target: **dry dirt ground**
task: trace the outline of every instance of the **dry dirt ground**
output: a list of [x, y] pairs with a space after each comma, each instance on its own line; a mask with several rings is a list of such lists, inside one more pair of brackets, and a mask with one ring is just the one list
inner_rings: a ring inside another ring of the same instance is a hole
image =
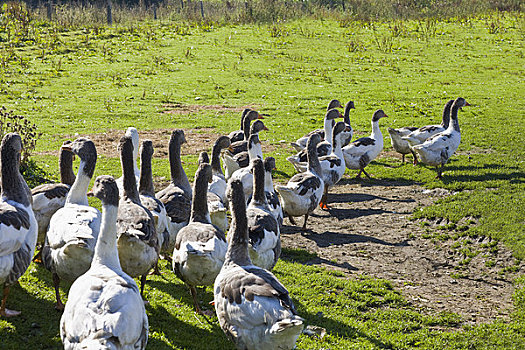
[[[408, 220], [417, 207], [427, 206], [448, 193], [444, 190], [425, 191], [421, 186], [398, 183], [388, 183], [379, 179], [373, 180], [349, 180], [355, 173], [345, 175], [345, 177], [331, 192], [329, 199], [331, 211], [317, 209], [308, 221], [308, 231], [302, 232], [286, 219], [282, 232], [283, 247], [303, 249], [316, 254], [316, 258], [309, 262], [345, 271], [351, 279], [356, 273], [390, 280], [414, 306], [426, 313], [440, 311], [457, 312], [465, 323], [489, 322], [499, 317], [508, 318], [512, 310], [513, 279], [517, 276], [511, 272], [501, 273], [505, 268], [514, 265], [514, 260], [508, 249], [499, 244], [497, 251], [488, 258], [488, 249], [483, 247], [489, 240], [485, 238], [471, 239], [470, 247], [482, 251], [465, 267], [460, 267], [460, 261], [464, 259], [452, 245], [458, 242], [450, 240], [444, 242], [423, 238], [425, 231], [420, 222]], [[204, 150], [209, 151], [218, 135], [210, 129], [186, 129], [186, 136], [188, 143], [183, 146], [182, 153], [195, 155]], [[107, 133], [87, 135], [96, 143], [98, 152], [108, 157], [118, 157], [117, 144], [124, 132], [110, 129]], [[156, 157], [167, 158], [167, 147], [171, 129], [140, 131], [141, 140], [153, 139]], [[267, 150], [288, 145], [266, 145], [262, 149]], [[428, 226], [435, 233], [440, 222]], [[399, 156], [391, 152], [384, 152], [383, 156], [394, 157]], [[486, 266], [489, 258], [494, 263]], [[302, 225], [302, 219], [298, 218], [298, 224]]]
[[[452, 240], [443, 242], [423, 238], [425, 231], [420, 222], [408, 220], [417, 207], [428, 206], [442, 196], [449, 195], [448, 191], [440, 189], [429, 191], [419, 186], [385, 182], [380, 180], [348, 180], [348, 175], [340, 184], [333, 189], [329, 197], [330, 211], [317, 209], [308, 221], [308, 230], [303, 232], [298, 228], [290, 225], [286, 218], [282, 234], [283, 247], [304, 249], [318, 256], [308, 263], [317, 264], [345, 271], [348, 275], [361, 274], [390, 280], [412, 304], [426, 313], [448, 311], [458, 313], [466, 323], [490, 322], [498, 317], [507, 318], [512, 311], [513, 274], [501, 274], [501, 270], [515, 263], [511, 253], [499, 243], [497, 252], [491, 254], [490, 259], [496, 263], [491, 267], [486, 266], [488, 249], [481, 247], [490, 240], [486, 238], [471, 239], [471, 247], [483, 251], [462, 269], [459, 262], [464, 259], [452, 246]], [[437, 223], [433, 223], [430, 230], [436, 230]], [[297, 223], [302, 226], [301, 219]]]

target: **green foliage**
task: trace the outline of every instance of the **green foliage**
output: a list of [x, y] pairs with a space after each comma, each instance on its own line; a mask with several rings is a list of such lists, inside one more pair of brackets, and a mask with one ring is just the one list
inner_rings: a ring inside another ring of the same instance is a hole
[[12, 114], [14, 112], [8, 112], [6, 108], [3, 105], [0, 109], [0, 139], [2, 139], [5, 134], [12, 132], [18, 133], [21, 137], [23, 146], [21, 158], [22, 160], [22, 165], [31, 168], [35, 166], [28, 164], [30, 156], [36, 147], [38, 139], [42, 136], [42, 133], [38, 132], [36, 124], [32, 123], [24, 116]]

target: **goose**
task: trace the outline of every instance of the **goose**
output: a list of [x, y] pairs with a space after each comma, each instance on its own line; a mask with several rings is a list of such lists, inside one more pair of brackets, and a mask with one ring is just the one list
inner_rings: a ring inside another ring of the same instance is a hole
[[411, 132], [408, 135], [401, 137], [408, 142], [411, 147], [422, 143], [430, 137], [440, 132], [444, 131], [448, 128], [450, 121], [450, 116], [451, 108], [455, 100], [449, 100], [445, 105], [443, 111], [441, 124], [437, 125], [429, 125], [421, 127]]
[[154, 219], [151, 213], [141, 202], [134, 174], [133, 161], [133, 142], [131, 136], [125, 136], [121, 138], [119, 146], [120, 149], [124, 192], [119, 201], [117, 223], [117, 245], [120, 264], [124, 272], [134, 278], [141, 276], [141, 285], [140, 294], [142, 297], [146, 281], [146, 277], [149, 272], [157, 263], [159, 256], [160, 247]]
[[[75, 180], [75, 175], [73, 171], [73, 154], [69, 151], [65, 150], [61, 148], [59, 154], [60, 183], [52, 184], [43, 184], [36, 187], [31, 190], [33, 204], [32, 208], [38, 223], [38, 233], [37, 244], [43, 245], [45, 236], [52, 216], [58, 209], [62, 208], [65, 204], [68, 192]], [[37, 262], [41, 262], [41, 251], [39, 251], [33, 260]], [[62, 144], [67, 146], [72, 141], [66, 141]]]
[[[208, 186], [207, 197], [208, 210], [210, 217], [211, 223], [219, 228], [222, 232], [226, 232], [228, 228], [228, 224], [227, 209], [225, 205], [219, 196], [215, 193], [210, 191]], [[207, 152], [201, 152], [199, 158], [198, 163], [199, 165], [205, 163], [209, 164], [209, 157]], [[213, 165], [212, 167], [212, 183], [213, 181]], [[211, 185], [211, 183], [207, 185]]]
[[[294, 167], [298, 172], [302, 172], [306, 171], [307, 155], [307, 150], [303, 149], [295, 155], [288, 157], [287, 159]], [[329, 140], [325, 140], [320, 142], [317, 146], [317, 153], [318, 157], [329, 155], [332, 151], [332, 141], [333, 139], [332, 134], [333, 130], [329, 130], [331, 131], [326, 134], [331, 138]], [[336, 109], [331, 109], [326, 113], [325, 120], [332, 122], [337, 118], [341, 117], [343, 115]], [[335, 121], [332, 127], [335, 126]]]
[[279, 224], [270, 211], [265, 192], [265, 170], [263, 161], [259, 159], [252, 160], [253, 182], [254, 194], [247, 208], [246, 213], [248, 220], [248, 228], [250, 244], [249, 254], [253, 264], [267, 270], [273, 269], [281, 253], [280, 229]]
[[[247, 166], [239, 169], [234, 172], [230, 177], [229, 182], [233, 180], [240, 180], [243, 184], [245, 195], [245, 201], [248, 202], [248, 200], [252, 194], [253, 188], [253, 175], [251, 166]], [[249, 138], [249, 143], [248, 156], [249, 162], [253, 162], [253, 160], [258, 159], [262, 159], [262, 150], [258, 134], [252, 134]]]
[[444, 166], [455, 152], [459, 146], [461, 140], [461, 136], [458, 119], [458, 110], [465, 106], [471, 106], [464, 98], [459, 97], [453, 103], [450, 116], [451, 119], [448, 127], [445, 131], [438, 133], [428, 139], [423, 143], [413, 147], [414, 151], [419, 155], [422, 163], [432, 166], [435, 166], [437, 171], [437, 178], [442, 178]]
[[353, 101], [349, 101], [345, 106], [344, 111], [343, 120], [347, 128], [346, 130], [341, 133], [343, 134], [342, 139], [342, 148], [350, 143], [353, 136], [353, 130], [351, 126], [350, 117], [349, 118], [351, 109], [355, 109], [355, 105]]
[[383, 137], [379, 127], [379, 121], [381, 118], [388, 117], [383, 110], [378, 110], [374, 112], [372, 120], [372, 132], [370, 136], [361, 138], [342, 148], [345, 162], [347, 168], [351, 169], [358, 169], [360, 170], [356, 178], [360, 178], [362, 171], [370, 179], [369, 175], [364, 169], [369, 163], [377, 157], [383, 148]]
[[[139, 135], [137, 129], [133, 127], [129, 127], [126, 131], [125, 136], [127, 137], [131, 137], [133, 145], [133, 170], [137, 186], [140, 182], [140, 171], [137, 165], [137, 161], [139, 153]], [[123, 195], [124, 191], [123, 184], [123, 177], [116, 179], [119, 190], [120, 195]]]
[[96, 147], [91, 140], [84, 138], [78, 138], [71, 143], [62, 147], [65, 151], [70, 151], [80, 158], [80, 163], [76, 179], [69, 191], [64, 207], [58, 210], [51, 218], [42, 252], [42, 259], [45, 267], [52, 272], [56, 298], [56, 310], [64, 310], [64, 305], [61, 300], [59, 286], [61, 280], [73, 281], [86, 272], [90, 267], [100, 227], [101, 217], [99, 210], [88, 205], [87, 193], [89, 184], [95, 169], [97, 157]]
[[281, 227], [283, 220], [283, 212], [281, 204], [277, 193], [275, 190], [272, 177], [272, 170], [276, 169], [276, 162], [274, 157], [266, 157], [264, 160], [264, 167], [265, 171], [264, 182], [265, 193], [270, 212], [275, 218]]
[[391, 140], [391, 144], [395, 151], [402, 154], [402, 164], [406, 163], [405, 162], [405, 155], [411, 153], [412, 153], [413, 157], [413, 164], [415, 165], [418, 163], [416, 154], [411, 148], [407, 140], [403, 139], [403, 138], [419, 128], [410, 126], [409, 127], [404, 127], [396, 129], [388, 127], [387, 129], [390, 135]]
[[272, 273], [259, 267], [253, 265], [249, 253], [249, 240], [246, 208], [243, 199], [242, 183], [234, 180], [229, 193], [229, 201], [233, 219], [228, 236], [229, 244], [223, 266], [214, 283], [214, 303], [217, 316], [220, 326], [229, 339], [234, 343], [237, 349], [256, 350], [292, 349], [304, 326], [304, 320], [298, 315], [287, 290]]
[[[327, 115], [325, 115], [324, 122], [324, 129], [317, 129], [310, 132], [306, 135], [300, 138], [296, 142], [292, 142], [291, 145], [299, 152], [306, 148], [307, 141], [311, 135], [315, 133], [319, 134], [322, 140], [331, 140], [331, 136], [330, 134], [332, 130], [335, 123], [333, 119], [327, 119]], [[329, 103], [326, 111], [328, 112], [332, 109], [343, 108], [341, 102], [336, 99], [332, 99]], [[338, 117], [342, 117], [341, 113]], [[328, 151], [326, 154], [330, 153]]]
[[[256, 120], [249, 129], [249, 134], [247, 138], [245, 140], [232, 143], [231, 144], [229, 149], [228, 149], [231, 154], [235, 155], [239, 153], [244, 152], [248, 150], [248, 140], [250, 135], [257, 134], [261, 131], [265, 130], [269, 130], [264, 124], [264, 122], [260, 120]], [[250, 111], [248, 115], [249, 115], [253, 113], [258, 113], [254, 111]]]
[[348, 132], [348, 126], [343, 122], [338, 122], [334, 127], [332, 135], [333, 139], [332, 142], [333, 146], [331, 155], [320, 157], [319, 159], [321, 171], [321, 176], [324, 182], [324, 193], [319, 206], [323, 209], [329, 209], [327, 203], [328, 191], [330, 187], [338, 183], [344, 174], [346, 168], [344, 158], [342, 151], [343, 136], [343, 132]]
[[223, 232], [211, 223], [208, 211], [207, 202], [207, 185], [212, 176], [212, 170], [209, 164], [203, 163], [199, 165], [195, 177], [192, 203], [191, 216], [189, 224], [180, 230], [177, 237], [172, 259], [174, 272], [189, 288], [192, 296], [195, 309], [197, 313], [204, 314], [201, 310], [198, 304], [195, 286], [212, 285], [223, 264], [227, 248], [226, 238]]
[[1, 176], [0, 181], [1, 187], [0, 210], [0, 284], [3, 288], [3, 295], [0, 306], [0, 317], [12, 317], [20, 315], [21, 311], [7, 309], [6, 304], [10, 289], [26, 271], [31, 262], [35, 249], [38, 231], [36, 219], [32, 209], [31, 200], [31, 193], [28, 186], [19, 171], [22, 147], [21, 137], [16, 133], [8, 133], [3, 137], [0, 147]]
[[250, 126], [252, 122], [257, 119], [264, 119], [264, 116], [267, 116], [267, 114], [261, 114], [257, 112], [255, 113], [250, 113], [252, 110], [248, 108], [244, 109], [241, 118], [241, 130], [238, 130], [231, 133], [228, 136], [232, 144], [240, 141], [247, 140], [249, 136], [250, 132]]
[[169, 219], [169, 228], [170, 236], [169, 240], [165, 240], [161, 251], [172, 254], [175, 243], [175, 239], [177, 234], [181, 228], [187, 225], [190, 217], [192, 190], [185, 172], [182, 166], [180, 154], [181, 145], [186, 142], [184, 131], [180, 129], [176, 129], [172, 133], [169, 144], [169, 157], [171, 177], [171, 183], [165, 188], [157, 193], [156, 196], [165, 206]]
[[309, 214], [313, 212], [319, 203], [324, 192], [324, 182], [321, 178], [322, 171], [320, 167], [319, 159], [317, 155], [316, 146], [321, 140], [320, 134], [313, 134], [310, 138], [307, 144], [308, 156], [308, 166], [306, 172], [294, 175], [285, 186], [277, 186], [275, 188], [281, 199], [283, 212], [287, 214], [291, 223], [295, 225], [294, 216], [300, 216], [304, 215], [305, 217], [302, 229], [306, 231], [306, 225]]
[[262, 146], [258, 134], [254, 134], [249, 136], [248, 143], [248, 151], [233, 155], [227, 150], [224, 155], [225, 174], [225, 178], [229, 180], [235, 172], [245, 168], [249, 167], [250, 161], [256, 158], [263, 159]]
[[[142, 142], [141, 159], [141, 172], [139, 188], [139, 193], [140, 201], [144, 207], [150, 211], [157, 225], [155, 225], [158, 239], [159, 246], [162, 247], [165, 241], [169, 241], [169, 222], [166, 210], [163, 203], [158, 199], [155, 196], [152, 174], [152, 165], [151, 167], [153, 152], [154, 154], [153, 144], [151, 140], [145, 140]], [[155, 266], [155, 274], [161, 274], [158, 270], [158, 266]]]
[[220, 159], [220, 155], [222, 150], [228, 148], [231, 144], [230, 139], [226, 136], [220, 136], [213, 145], [212, 152], [211, 164], [212, 168], [212, 182], [208, 186], [208, 191], [215, 194], [220, 198], [222, 202], [226, 204], [227, 202], [226, 190], [227, 184], [225, 177], [221, 168]]
[[123, 271], [120, 265], [116, 241], [117, 227], [116, 223], [118, 210], [119, 196], [117, 184], [111, 176], [103, 175], [96, 178], [92, 191], [93, 195], [102, 200], [102, 220], [100, 232], [96, 244], [92, 263], [88, 271], [77, 279], [71, 286], [64, 312], [60, 320], [60, 335], [65, 350], [84, 349], [145, 349], [148, 338], [148, 318], [137, 285], [133, 279]]

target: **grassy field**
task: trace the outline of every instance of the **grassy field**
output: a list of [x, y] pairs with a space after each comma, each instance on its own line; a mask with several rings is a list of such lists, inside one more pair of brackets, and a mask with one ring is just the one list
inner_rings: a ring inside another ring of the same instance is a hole
[[[260, 135], [278, 161], [280, 182], [294, 173], [284, 158], [293, 153], [287, 143], [322, 124], [323, 112], [330, 99], [355, 100], [356, 108], [350, 117], [358, 137], [369, 133], [372, 112], [380, 107], [391, 117], [380, 122], [385, 136], [385, 155], [369, 166], [377, 181], [396, 181], [421, 184], [429, 188], [443, 187], [456, 193], [432, 206], [414, 212], [414, 218], [425, 220], [444, 216], [454, 223], [467, 216], [480, 220], [463, 227], [449, 225], [446, 239], [456, 239], [462, 235], [489, 236], [505, 242], [519, 260], [525, 257], [525, 173], [524, 118], [525, 16], [521, 13], [493, 14], [478, 17], [371, 22], [302, 19], [271, 24], [225, 25], [159, 21], [112, 27], [63, 28], [46, 22], [30, 24], [27, 31], [20, 24], [0, 33], [0, 104], [30, 118], [42, 133], [33, 160], [55, 180], [59, 171], [54, 153], [65, 138], [134, 126], [141, 130], [181, 128], [212, 129], [215, 134], [225, 133], [238, 128], [240, 114], [232, 109], [251, 106], [271, 115], [265, 121], [270, 131]], [[289, 289], [300, 313], [311, 324], [326, 328], [328, 334], [322, 339], [300, 336], [299, 349], [376, 349], [380, 348], [465, 349], [525, 348], [525, 289], [521, 278], [516, 281], [515, 313], [511, 322], [498, 321], [473, 327], [462, 324], [459, 316], [450, 313], [427, 316], [414, 309], [388, 281], [354, 277], [301, 264], [309, 257], [305, 251], [286, 251], [274, 272]], [[231, 347], [214, 319], [211, 325], [193, 315], [190, 296], [183, 284], [164, 266], [164, 277], [152, 277], [145, 294], [152, 304], [147, 309], [150, 321], [149, 349], [225, 349]], [[400, 166], [392, 152], [385, 127], [416, 126], [439, 123], [442, 107], [448, 99], [462, 96], [472, 105], [459, 114], [463, 143], [447, 167], [443, 181], [434, 179], [435, 171], [422, 166]], [[8, 305], [23, 310], [23, 317], [0, 321], [1, 348], [16, 349], [25, 343], [31, 349], [61, 348], [58, 327], [60, 315], [54, 311], [52, 282], [48, 271], [33, 264], [12, 292]], [[119, 159], [101, 155], [95, 174], [120, 176]], [[154, 161], [154, 175], [168, 177], [167, 158]], [[196, 155], [183, 157], [188, 174], [194, 174]], [[211, 288], [200, 292], [204, 304], [212, 299]], [[165, 113], [183, 108], [190, 113]]]

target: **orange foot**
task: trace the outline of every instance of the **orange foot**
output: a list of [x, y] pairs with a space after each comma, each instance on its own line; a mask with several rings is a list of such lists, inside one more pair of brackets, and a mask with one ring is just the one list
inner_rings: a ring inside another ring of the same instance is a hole
[[322, 210], [329, 210], [329, 208], [325, 202], [320, 202], [320, 204], [319, 205]]

